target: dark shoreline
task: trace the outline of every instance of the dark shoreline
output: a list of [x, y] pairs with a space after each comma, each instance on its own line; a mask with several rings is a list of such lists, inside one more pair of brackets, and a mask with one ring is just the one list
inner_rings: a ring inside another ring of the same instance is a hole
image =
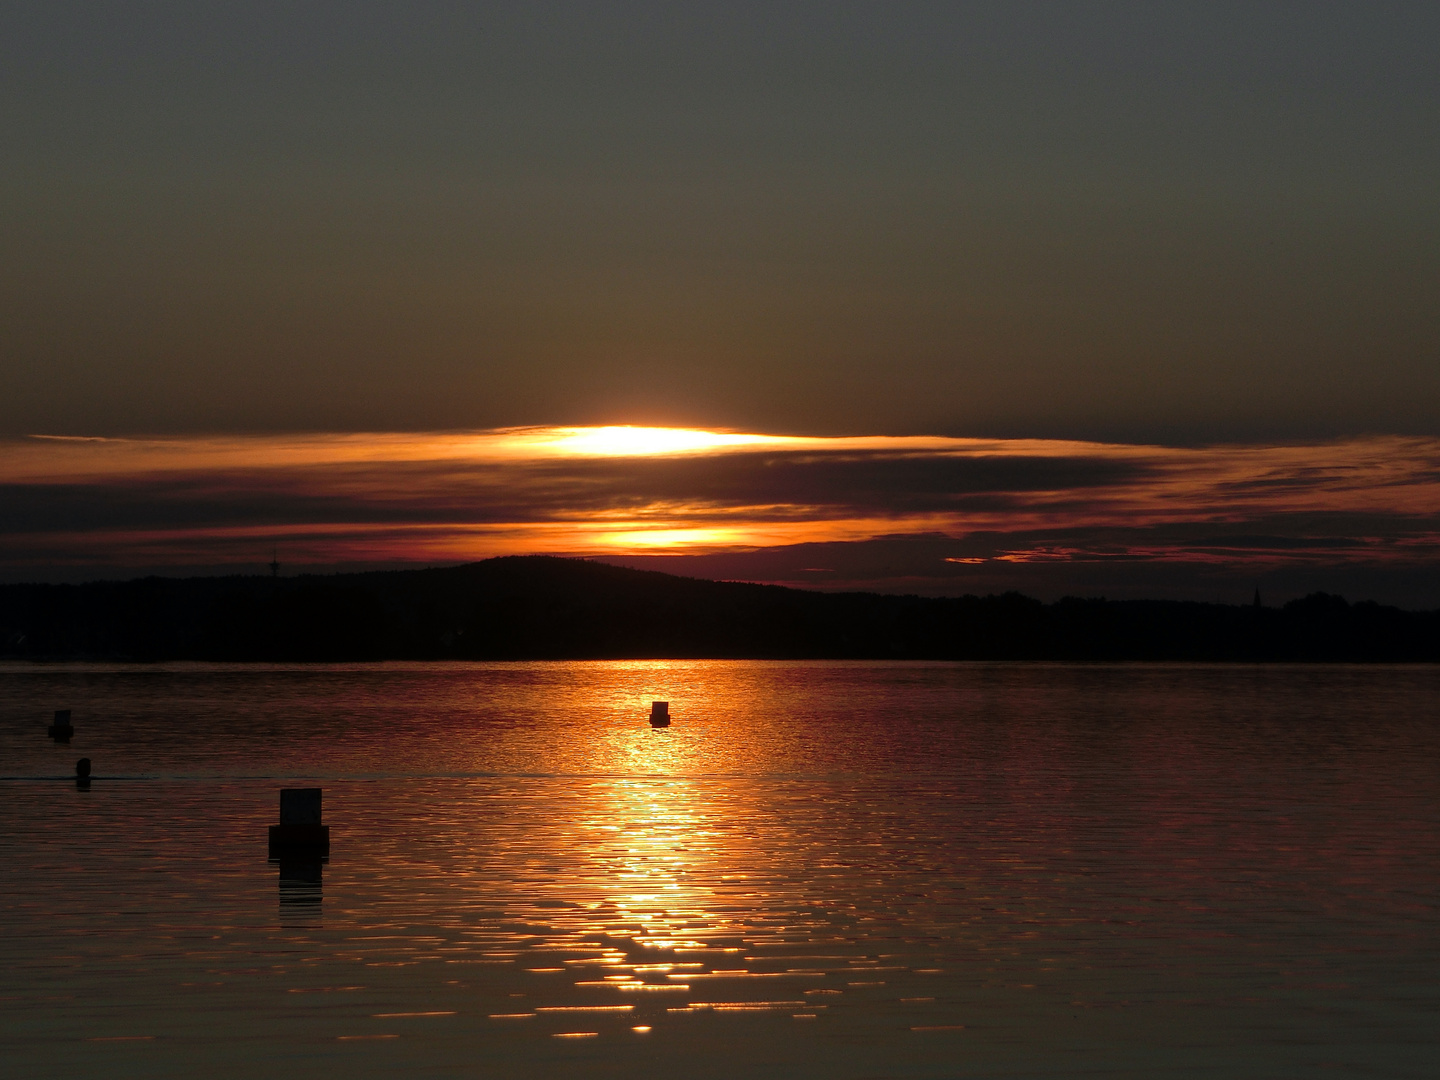
[[984, 597], [930, 598], [862, 593], [821, 593], [773, 586], [698, 580], [583, 561], [536, 556], [505, 558], [442, 569], [285, 577], [243, 576], [0, 586], [0, 659], [47, 661], [290, 661], [600, 659], [882, 659], [1329, 662], [1440, 662], [1440, 612], [1416, 612], [1319, 593], [1277, 608], [1171, 601], [1064, 599], [1048, 605], [1016, 593]]

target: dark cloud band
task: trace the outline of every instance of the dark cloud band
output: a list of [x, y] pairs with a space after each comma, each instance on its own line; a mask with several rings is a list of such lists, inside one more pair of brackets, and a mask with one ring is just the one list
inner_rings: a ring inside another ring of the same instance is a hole
[[571, 451], [567, 432], [529, 429], [469, 436], [352, 436], [155, 442], [50, 440], [25, 443], [0, 471], [0, 562], [11, 579], [50, 568], [255, 566], [260, 550], [283, 544], [292, 567], [454, 561], [528, 550], [680, 566], [692, 574], [815, 585], [943, 590], [1069, 573], [1078, 583], [1127, 565], [1135, 580], [1150, 580], [1157, 565], [1192, 574], [1227, 566], [1240, 575], [1309, 566], [1433, 569], [1440, 558], [1440, 440], [1382, 438], [1306, 446], [1174, 448], [1023, 441], [755, 438], [686, 452], [618, 453], [587, 429]]

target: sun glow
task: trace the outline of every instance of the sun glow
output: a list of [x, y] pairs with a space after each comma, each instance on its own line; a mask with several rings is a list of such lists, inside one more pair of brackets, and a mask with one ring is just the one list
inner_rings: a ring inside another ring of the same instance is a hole
[[783, 445], [794, 440], [784, 437], [675, 428], [628, 426], [604, 426], [591, 428], [561, 428], [536, 430], [531, 436], [535, 448], [575, 456], [612, 456], [623, 457], [697, 453], [734, 448]]
[[743, 527], [717, 528], [710, 527], [676, 528], [670, 527], [645, 529], [610, 529], [596, 535], [595, 540], [606, 547], [621, 550], [640, 550], [656, 548], [693, 548], [720, 549], [743, 546], [752, 541], [751, 533]]
[[[1387, 545], [1344, 533], [1346, 558], [1408, 557], [1437, 543], [1423, 516], [1440, 514], [1440, 440], [1386, 436], [1292, 445], [1188, 447], [904, 436], [821, 437], [618, 425], [601, 427], [519, 427], [479, 431], [91, 438], [44, 436], [0, 439], [0, 486], [8, 486], [18, 526], [0, 531], [0, 551], [12, 565], [86, 565], [100, 558], [122, 558], [130, 566], [244, 564], [280, 544], [290, 566], [355, 562], [471, 561], [508, 553], [595, 556], [722, 553], [804, 544], [864, 541], [896, 535], [956, 536], [1079, 528], [1147, 528], [1189, 522], [1211, 527], [1283, 514], [1403, 515], [1408, 524]], [[945, 556], [953, 564], [1077, 559], [1071, 545], [1025, 543]], [[1295, 549], [1296, 559], [1341, 551], [1306, 540]], [[197, 513], [177, 521], [173, 508], [183, 499]], [[1149, 540], [1143, 550], [1123, 547], [1124, 552], [1156, 558]], [[103, 500], [85, 494], [98, 485], [108, 492]]]

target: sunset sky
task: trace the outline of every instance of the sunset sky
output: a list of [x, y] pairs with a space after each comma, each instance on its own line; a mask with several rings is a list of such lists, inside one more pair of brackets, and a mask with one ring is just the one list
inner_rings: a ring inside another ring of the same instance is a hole
[[0, 580], [73, 580], [138, 573], [260, 572], [274, 550], [287, 570], [432, 565], [527, 551], [582, 555], [685, 573], [829, 588], [1247, 599], [1257, 584], [1276, 600], [1320, 588], [1414, 607], [1440, 604], [1440, 5], [1419, 2], [569, 4], [13, 2], [0, 8]]

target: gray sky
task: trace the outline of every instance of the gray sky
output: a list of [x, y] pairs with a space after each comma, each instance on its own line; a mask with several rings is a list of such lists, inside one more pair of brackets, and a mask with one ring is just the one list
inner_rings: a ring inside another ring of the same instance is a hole
[[399, 429], [594, 422], [712, 425], [777, 432], [1056, 436], [1185, 442], [1307, 438], [1359, 432], [1440, 434], [1440, 5], [1374, 2], [869, 4], [86, 3], [8, 0], [0, 19], [0, 434]]

